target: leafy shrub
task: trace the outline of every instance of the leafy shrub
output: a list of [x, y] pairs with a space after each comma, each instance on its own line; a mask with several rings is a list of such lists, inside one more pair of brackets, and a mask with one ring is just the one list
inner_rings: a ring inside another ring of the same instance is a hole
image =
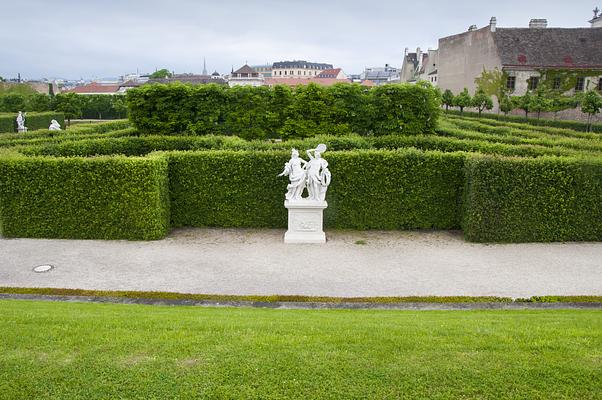
[[466, 174], [464, 233], [468, 240], [482, 242], [537, 242], [560, 241], [602, 241], [602, 201], [602, 161], [598, 159], [545, 158], [531, 159], [500, 158], [481, 156], [471, 158], [467, 161]]
[[[25, 119], [25, 125], [28, 129], [28, 131], [43, 129], [47, 130], [50, 125], [52, 120], [55, 119], [64, 127], [64, 115], [59, 112], [39, 112], [41, 113], [28, 112]], [[16, 113], [2, 113], [0, 116], [0, 132], [17, 132]]]
[[82, 239], [157, 239], [163, 237], [168, 229], [169, 213], [167, 170], [167, 162], [164, 157], [152, 156], [141, 158], [108, 157], [84, 159], [80, 158], [42, 158], [4, 155], [0, 160], [0, 224], [1, 234], [7, 237], [59, 238]]

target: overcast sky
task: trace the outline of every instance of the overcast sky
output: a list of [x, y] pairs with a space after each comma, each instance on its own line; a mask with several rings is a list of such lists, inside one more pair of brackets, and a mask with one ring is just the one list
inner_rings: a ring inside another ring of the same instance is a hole
[[147, 73], [164, 67], [179, 73], [186, 72], [201, 73], [204, 56], [210, 74], [214, 70], [225, 73], [244, 64], [259, 64], [296, 59], [331, 63], [349, 73], [359, 73], [367, 66], [400, 65], [405, 47], [436, 48], [438, 38], [462, 32], [473, 24], [482, 27], [487, 25], [491, 16], [496, 16], [500, 27], [526, 27], [531, 18], [547, 18], [551, 27], [587, 27], [595, 5], [602, 7], [602, 0], [507, 0], [494, 2], [479, 0], [433, 0], [426, 2], [397, 0], [357, 1], [300, 0], [296, 1], [276, 0], [249, 1], [130, 0], [0, 0], [2, 15], [0, 26], [0, 77], [13, 78], [19, 71], [24, 78], [62, 77], [74, 79], [110, 77], [138, 71]]

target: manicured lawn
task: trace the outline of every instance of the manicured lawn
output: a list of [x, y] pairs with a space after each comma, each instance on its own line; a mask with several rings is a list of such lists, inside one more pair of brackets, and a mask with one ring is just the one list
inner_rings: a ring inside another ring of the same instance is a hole
[[549, 311], [409, 311], [293, 310], [210, 308], [39, 302], [9, 300], [0, 302], [0, 399], [58, 398], [64, 399], [155, 398], [375, 398], [443, 398], [602, 399], [602, 312], [595, 310]]

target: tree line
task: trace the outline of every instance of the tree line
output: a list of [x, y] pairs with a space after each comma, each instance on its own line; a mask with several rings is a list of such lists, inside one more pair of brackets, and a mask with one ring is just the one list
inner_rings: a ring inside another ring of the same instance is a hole
[[20, 111], [38, 112], [55, 111], [63, 112], [67, 120], [82, 118], [87, 119], [116, 119], [127, 118], [127, 109], [124, 96], [118, 95], [81, 95], [73, 93], [47, 94], [39, 93], [26, 84], [8, 85], [2, 84], [0, 88], [0, 112], [16, 113]]
[[[538, 120], [543, 112], [552, 112], [556, 114], [560, 111], [570, 109], [579, 108], [583, 113], [588, 115], [588, 127], [591, 127], [593, 115], [594, 116], [602, 111], [602, 97], [597, 91], [593, 90], [569, 96], [559, 94], [542, 87], [536, 90], [528, 91], [522, 96], [514, 96], [504, 95], [498, 100], [499, 106], [499, 110], [506, 115], [512, 111], [517, 109], [523, 111], [526, 119], [528, 119], [530, 114], [535, 114]], [[449, 89], [445, 90], [442, 95], [442, 102], [447, 111], [450, 107], [457, 107], [463, 114], [464, 108], [476, 108], [480, 116], [483, 111], [493, 109], [494, 104], [492, 97], [485, 93], [483, 89], [479, 88], [473, 97], [471, 96], [466, 87], [463, 91], [456, 95]]]

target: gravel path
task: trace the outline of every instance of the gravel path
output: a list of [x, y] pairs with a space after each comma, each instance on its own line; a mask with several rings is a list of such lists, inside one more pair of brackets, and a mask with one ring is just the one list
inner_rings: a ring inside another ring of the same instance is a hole
[[[485, 245], [464, 242], [460, 234], [452, 232], [327, 232], [328, 242], [324, 245], [286, 245], [282, 243], [283, 230], [184, 229], [175, 231], [165, 240], [150, 242], [48, 240], [44, 239], [0, 239], [0, 286], [69, 288], [111, 290], [167, 291], [214, 294], [269, 294], [349, 297], [364, 296], [454, 295], [528, 297], [534, 295], [602, 295], [602, 243], [505, 244]], [[52, 264], [56, 268], [46, 273], [33, 273], [32, 268], [41, 264]]]

